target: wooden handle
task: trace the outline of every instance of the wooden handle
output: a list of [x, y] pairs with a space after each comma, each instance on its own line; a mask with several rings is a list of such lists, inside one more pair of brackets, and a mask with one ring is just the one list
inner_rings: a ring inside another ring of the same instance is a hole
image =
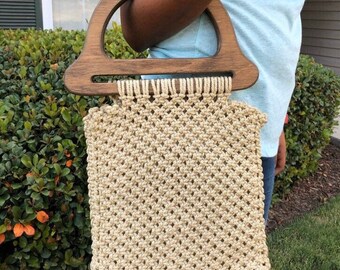
[[112, 59], [107, 56], [104, 50], [104, 36], [107, 25], [114, 12], [127, 0], [101, 0], [94, 12], [91, 18], [83, 50], [78, 59], [66, 70], [64, 78], [66, 88], [72, 93], [82, 95], [109, 95], [118, 94], [117, 83], [97, 83], [93, 82], [93, 76], [120, 75], [136, 75], [159, 74], [209, 74], [210, 77], [215, 73], [232, 73], [233, 79], [233, 90], [238, 90], [247, 88], [254, 84], [258, 77], [258, 68], [244, 56], [237, 43], [233, 27], [229, 17], [219, 0], [213, 0], [208, 7], [207, 12], [209, 14], [215, 28], [218, 39], [218, 49], [214, 56], [206, 58], [187, 58], [165, 59], [138, 59], [128, 60]]

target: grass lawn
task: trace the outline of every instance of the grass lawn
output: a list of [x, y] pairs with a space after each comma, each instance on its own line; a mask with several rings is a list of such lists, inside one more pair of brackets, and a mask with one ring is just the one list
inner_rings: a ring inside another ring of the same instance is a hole
[[331, 199], [319, 209], [300, 218], [295, 220], [290, 224], [271, 233], [268, 237], [269, 254], [273, 270], [340, 270], [340, 195]]

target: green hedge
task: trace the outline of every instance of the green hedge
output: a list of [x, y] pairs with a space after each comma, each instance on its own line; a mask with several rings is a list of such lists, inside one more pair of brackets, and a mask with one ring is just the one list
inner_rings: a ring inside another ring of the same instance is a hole
[[[63, 76], [65, 70], [79, 54], [83, 45], [85, 31], [37, 31], [33, 30], [21, 31], [2, 31], [0, 33], [0, 203], [0, 234], [5, 233], [6, 240], [0, 247], [0, 264], [5, 269], [67, 269], [71, 268], [86, 269], [91, 257], [91, 244], [87, 188], [86, 161], [86, 152], [82, 120], [89, 108], [110, 102], [110, 98], [86, 97], [76, 96], [67, 92], [64, 87]], [[111, 58], [126, 58], [145, 57], [145, 55], [134, 53], [122, 40], [120, 28], [116, 27], [106, 35], [106, 51]], [[15, 238], [12, 230], [7, 231], [7, 227], [13, 227], [16, 223], [31, 224], [35, 229], [35, 234], [32, 238], [25, 234], [19, 238]], [[40, 223], [36, 218], [36, 212], [43, 210], [51, 217], [47, 223]]]
[[289, 122], [285, 129], [287, 145], [287, 162], [286, 169], [283, 174], [278, 177], [276, 181], [276, 197], [281, 197], [288, 192], [294, 183], [316, 171], [322, 150], [329, 144], [333, 129], [336, 123], [335, 118], [339, 114], [340, 96], [340, 77], [330, 70], [315, 62], [313, 58], [309, 56], [301, 55], [296, 72], [296, 85], [288, 111], [289, 117]]
[[[90, 108], [111, 102], [110, 98], [88, 97], [75, 96], [65, 90], [62, 78], [65, 70], [78, 56], [83, 45], [85, 32], [79, 31], [38, 31], [32, 30], [20, 31], [0, 30], [0, 243], [5, 236], [4, 242], [0, 246], [0, 269], [87, 269], [91, 256], [91, 242], [87, 188], [86, 161], [86, 151], [82, 119]], [[289, 152], [287, 171], [278, 183], [278, 192], [285, 192], [295, 180], [306, 175], [315, 169], [322, 148], [328, 143], [331, 130], [339, 103], [339, 78], [329, 71], [314, 63], [311, 58], [302, 56], [297, 74], [297, 86], [290, 110], [290, 123], [286, 130]], [[105, 47], [108, 54], [114, 58], [128, 58], [145, 57], [145, 54], [136, 54], [124, 43], [119, 27], [115, 26], [106, 36]], [[31, 225], [35, 230], [33, 237], [25, 234], [19, 237], [14, 237], [13, 228], [15, 224]], [[39, 221], [36, 214], [42, 210], [50, 217], [47, 222]]]

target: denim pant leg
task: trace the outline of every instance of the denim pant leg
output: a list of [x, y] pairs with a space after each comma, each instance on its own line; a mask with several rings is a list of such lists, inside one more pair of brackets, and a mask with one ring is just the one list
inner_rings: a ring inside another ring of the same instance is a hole
[[266, 224], [267, 222], [269, 213], [269, 209], [271, 204], [272, 197], [274, 185], [275, 173], [275, 166], [276, 160], [275, 162], [275, 157], [262, 157], [262, 164], [264, 180], [264, 192], [265, 196], [264, 205], [264, 217]]

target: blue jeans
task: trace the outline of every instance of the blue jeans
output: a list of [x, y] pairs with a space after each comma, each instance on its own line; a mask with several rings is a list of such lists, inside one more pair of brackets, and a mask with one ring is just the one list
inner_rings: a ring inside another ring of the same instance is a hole
[[269, 212], [269, 210], [271, 203], [273, 193], [275, 174], [275, 166], [276, 164], [275, 157], [262, 157], [261, 160], [262, 160], [262, 164], [264, 179], [263, 178], [264, 184], [264, 192], [265, 196], [264, 205], [264, 218], [266, 223], [267, 223]]

